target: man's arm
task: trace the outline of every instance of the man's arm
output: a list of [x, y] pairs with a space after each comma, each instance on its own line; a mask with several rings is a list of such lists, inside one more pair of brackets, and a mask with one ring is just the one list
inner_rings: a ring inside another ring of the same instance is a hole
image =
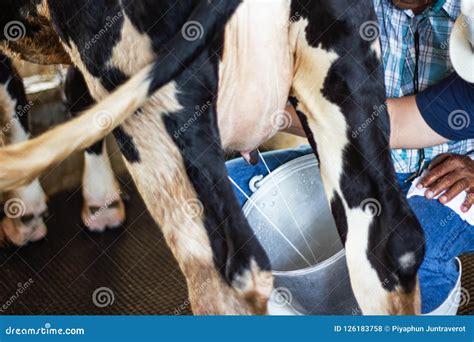
[[417, 105], [416, 96], [408, 96], [396, 99], [388, 99], [387, 102], [391, 124], [390, 147], [396, 149], [417, 149], [435, 146], [450, 141], [440, 135], [431, 128], [426, 122]]
[[392, 127], [391, 142], [391, 148], [422, 148], [435, 146], [450, 141], [459, 141], [474, 138], [474, 85], [465, 81], [454, 72], [446, 79], [415, 96], [411, 96], [387, 100]]
[[460, 141], [474, 138], [474, 84], [469, 83], [460, 77], [455, 72], [444, 80], [422, 92], [416, 96], [416, 104], [425, 122], [435, 131], [440, 135], [450, 141]]
[[[387, 102], [391, 125], [390, 147], [395, 149], [408, 148], [424, 148], [438, 145], [450, 141], [437, 133], [428, 125], [420, 112], [417, 105], [415, 96], [409, 96], [396, 99], [388, 99]], [[294, 108], [290, 105], [285, 109], [292, 116], [291, 125], [283, 130], [284, 132], [302, 137], [306, 136], [298, 116]]]
[[[408, 96], [400, 98], [387, 100], [388, 109], [391, 123], [391, 133], [390, 142], [391, 148], [397, 149], [401, 148], [414, 149], [432, 147], [450, 141], [459, 141], [474, 138], [474, 85], [463, 80], [454, 72], [446, 79], [415, 96]], [[286, 128], [285, 132], [305, 137], [304, 131], [293, 107], [289, 106], [287, 110], [293, 118], [291, 126]]]

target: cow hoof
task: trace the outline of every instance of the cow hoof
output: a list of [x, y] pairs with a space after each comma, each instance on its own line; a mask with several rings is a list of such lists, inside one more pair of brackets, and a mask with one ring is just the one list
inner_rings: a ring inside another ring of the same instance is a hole
[[188, 284], [192, 308], [194, 315], [266, 315], [268, 312], [268, 301], [273, 289], [273, 277], [270, 271], [261, 271], [253, 260], [251, 267], [236, 277], [232, 283], [228, 284], [217, 271], [204, 266], [200, 268], [199, 274], [196, 274], [189, 278], [194, 281]]
[[235, 276], [232, 282], [232, 286], [249, 304], [254, 314], [263, 315], [267, 313], [267, 304], [273, 290], [273, 274], [269, 271], [265, 271], [260, 269], [255, 260], [252, 260], [249, 269], [245, 270], [242, 274]]
[[27, 245], [30, 242], [36, 242], [46, 237], [47, 233], [47, 228], [42, 219], [40, 222], [35, 222], [35, 225], [29, 224], [24, 224], [20, 218], [13, 218], [5, 217], [0, 223], [2, 234], [0, 234], [1, 239], [0, 241], [5, 242], [9, 242], [14, 245], [20, 247]]
[[84, 224], [91, 232], [95, 232], [99, 233], [103, 232], [108, 228], [112, 229], [121, 226], [125, 220], [125, 207], [123, 202], [120, 198], [111, 203], [107, 203], [101, 206], [97, 205], [93, 205], [86, 203], [83, 208], [82, 213], [82, 219]]

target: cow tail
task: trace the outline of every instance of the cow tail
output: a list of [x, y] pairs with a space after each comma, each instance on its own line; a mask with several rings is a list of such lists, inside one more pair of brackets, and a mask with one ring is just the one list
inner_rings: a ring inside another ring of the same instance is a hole
[[[29, 183], [42, 174], [50, 167], [61, 162], [76, 151], [85, 149], [110, 133], [134, 112], [145, 104], [151, 95], [179, 75], [195, 57], [199, 55], [213, 39], [216, 32], [223, 30], [227, 21], [238, 6], [240, 0], [225, 1], [219, 0], [201, 0], [183, 27], [161, 50], [156, 61], [142, 70], [105, 99], [78, 117], [51, 130], [36, 138], [22, 143], [0, 148], [0, 191], [7, 191]], [[196, 26], [192, 30], [198, 29], [198, 36], [189, 36], [187, 32], [191, 24]]]
[[35, 138], [25, 142], [4, 147], [0, 149], [0, 191], [7, 191], [29, 183], [43, 173], [51, 166], [58, 164], [74, 152], [85, 149], [112, 132], [112, 130], [122, 123], [130, 114], [134, 112], [147, 101], [150, 83], [149, 76], [153, 66], [148, 66], [109, 96], [80, 116], [53, 129]]

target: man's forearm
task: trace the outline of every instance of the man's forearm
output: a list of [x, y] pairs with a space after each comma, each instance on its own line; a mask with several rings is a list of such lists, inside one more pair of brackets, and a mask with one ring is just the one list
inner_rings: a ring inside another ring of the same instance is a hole
[[[390, 143], [392, 148], [420, 148], [438, 145], [448, 140], [435, 133], [423, 119], [416, 105], [415, 96], [397, 99], [390, 99], [387, 101], [391, 122], [391, 139]], [[283, 130], [283, 132], [303, 137], [307, 137], [298, 116], [293, 106], [287, 106], [286, 111], [291, 114], [292, 124]]]
[[427, 124], [420, 112], [417, 105], [415, 95], [394, 99], [388, 99], [387, 102], [391, 124], [390, 147], [396, 149], [402, 149], [406, 148], [411, 149], [425, 148], [435, 146], [449, 141], [437, 133]]

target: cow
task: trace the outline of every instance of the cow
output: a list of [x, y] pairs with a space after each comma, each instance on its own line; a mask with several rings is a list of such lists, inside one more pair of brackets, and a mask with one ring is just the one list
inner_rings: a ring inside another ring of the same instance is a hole
[[[108, 157], [105, 153], [105, 142], [101, 140], [86, 150], [84, 155], [85, 163], [82, 186], [84, 202], [81, 216], [84, 223], [89, 230], [95, 232], [103, 232], [107, 227], [115, 228], [121, 225], [125, 218], [125, 211], [123, 202], [120, 196], [121, 192], [112, 170]], [[30, 242], [35, 242], [45, 237], [47, 230], [45, 223], [48, 214], [45, 194], [38, 180], [34, 179], [31, 183], [8, 192], [5, 196], [4, 217], [0, 225], [0, 229], [7, 241], [17, 246], [23, 246]], [[0, 138], [2, 145], [18, 143], [26, 140], [29, 135], [29, 111], [32, 104], [27, 100], [23, 83], [10, 58], [0, 53], [0, 128]], [[88, 92], [81, 74], [71, 66], [66, 78], [65, 90], [67, 107], [72, 115], [77, 115], [93, 103]]]
[[[0, 188], [7, 189], [26, 183], [77, 149], [85, 148], [112, 132], [121, 146], [124, 159], [150, 212], [159, 225], [186, 278], [194, 314], [265, 314], [273, 283], [269, 260], [240, 210], [225, 170], [223, 148], [249, 153], [279, 130], [272, 120], [283, 112], [289, 98], [317, 142], [323, 181], [341, 237], [345, 245], [352, 288], [363, 314], [416, 314], [420, 312], [417, 272], [424, 254], [424, 237], [420, 226], [396, 183], [388, 146], [389, 127], [379, 46], [376, 35], [369, 37], [363, 32], [377, 21], [371, 1], [333, 0], [285, 0], [263, 1], [256, 0], [142, 1], [91, 2], [72, 0], [3, 1], [0, 9], [2, 27], [18, 21], [25, 25], [24, 35], [14, 42], [3, 36], [4, 50], [28, 60], [45, 63], [72, 63], [80, 70], [97, 105], [74, 120], [31, 141], [0, 150]], [[383, 210], [373, 210], [374, 201]]]
[[[21, 246], [30, 241], [39, 241], [46, 235], [47, 229], [44, 221], [47, 216], [46, 196], [38, 180], [34, 179], [31, 183], [12, 190], [4, 194], [5, 206], [5, 217], [0, 223], [0, 234], [4, 236], [15, 245]], [[29, 135], [28, 114], [30, 105], [27, 100], [23, 83], [10, 59], [0, 53], [0, 145], [14, 144], [27, 140]]]

